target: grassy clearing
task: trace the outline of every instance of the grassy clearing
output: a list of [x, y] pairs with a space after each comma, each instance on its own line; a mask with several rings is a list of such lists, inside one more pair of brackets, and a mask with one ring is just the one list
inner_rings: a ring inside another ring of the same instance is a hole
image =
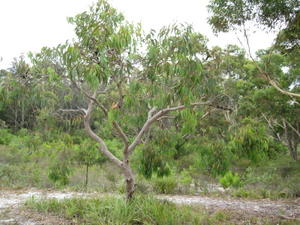
[[288, 225], [295, 225], [300, 223], [294, 220], [284, 220], [280, 218], [261, 216], [263, 215], [252, 215], [246, 212], [238, 212], [235, 210], [212, 210], [208, 211], [201, 207], [197, 206], [182, 206], [176, 205], [167, 201], [158, 200], [150, 196], [138, 195], [132, 202], [128, 203], [122, 198], [112, 197], [107, 197], [87, 199], [77, 198], [61, 200], [51, 199], [45, 199], [41, 200], [31, 199], [25, 203], [26, 209], [36, 212], [49, 216], [57, 216], [62, 219], [66, 220], [66, 224], [95, 225], [222, 225], [228, 225], [239, 224], [243, 225], [250, 224], [262, 224], [269, 225], [273, 224]]
[[296, 198], [300, 197], [300, 165], [299, 161], [295, 161], [286, 156], [278, 159], [267, 162], [256, 167], [249, 167], [246, 171], [244, 178], [244, 184], [241, 188], [233, 190], [231, 193], [233, 196], [245, 198], [254, 198], [258, 199], [263, 198], [275, 199], [286, 198]]
[[54, 199], [48, 200], [31, 200], [26, 202], [26, 207], [37, 210], [38, 212], [51, 213], [64, 217], [69, 220], [71, 220], [76, 224], [114, 225], [133, 224], [146, 224], [144, 225], [157, 224], [182, 225], [187, 224], [199, 224], [203, 218], [204, 214], [193, 212], [189, 206], [181, 206], [179, 207], [172, 203], [165, 201], [160, 201], [148, 196], [137, 196], [132, 202], [128, 203], [120, 198], [110, 197], [106, 197], [99, 199], [79, 199], [77, 198], [60, 201]]

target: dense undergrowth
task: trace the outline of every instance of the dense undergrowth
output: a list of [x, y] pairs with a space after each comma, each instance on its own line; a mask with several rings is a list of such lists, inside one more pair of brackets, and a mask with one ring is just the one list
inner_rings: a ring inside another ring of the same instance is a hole
[[[59, 133], [44, 137], [39, 132], [33, 133], [24, 129], [14, 134], [6, 129], [1, 129], [0, 146], [0, 185], [3, 189], [7, 187], [14, 188], [65, 188], [78, 191], [91, 191], [124, 193], [125, 189], [124, 181], [117, 168], [112, 165], [103, 158], [91, 143], [84, 136], [77, 135], [71, 136], [64, 133]], [[146, 178], [139, 170], [139, 154], [133, 155], [137, 183], [136, 188], [137, 192], [144, 193], [175, 194], [205, 194], [223, 196], [230, 195], [235, 197], [252, 198], [269, 198], [274, 199], [300, 197], [300, 169], [299, 162], [293, 160], [285, 153], [274, 159], [252, 165], [248, 159], [237, 163], [232, 163], [226, 173], [215, 176], [211, 175], [201, 168], [193, 166], [200, 158], [195, 157], [195, 151], [191, 154], [174, 161], [173, 164], [169, 163], [170, 173], [164, 176], [158, 176], [155, 172], [151, 178]], [[119, 141], [108, 141], [110, 148], [118, 155]], [[86, 177], [88, 173], [88, 183], [86, 186]], [[220, 186], [224, 187], [225, 191], [220, 190]], [[86, 169], [88, 164], [88, 172]]]

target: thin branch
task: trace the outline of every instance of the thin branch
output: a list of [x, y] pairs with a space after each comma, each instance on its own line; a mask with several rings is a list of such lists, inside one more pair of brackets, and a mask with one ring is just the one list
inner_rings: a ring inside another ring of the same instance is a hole
[[71, 77], [70, 79], [72, 83], [75, 87], [76, 88], [81, 92], [89, 99], [93, 101], [98, 105], [96, 106], [99, 106], [106, 116], [108, 115], [108, 111], [105, 107], [105, 106], [100, 103], [96, 98], [96, 95], [94, 95], [92, 96], [85, 91], [80, 87], [78, 86], [77, 82], [75, 82]]
[[295, 128], [285, 119], [284, 118], [285, 121], [292, 130], [300, 137], [300, 132]]
[[[91, 96], [85, 91], [80, 87], [78, 85], [72, 78], [71, 80], [74, 86], [88, 98], [95, 103], [101, 108], [105, 115], [106, 116], [108, 116], [108, 110], [96, 99], [96, 95], [99, 94], [99, 91], [96, 91], [93, 96]], [[125, 149], [126, 149], [127, 149], [129, 145], [129, 141], [126, 135], [123, 131], [122, 129], [116, 121], [114, 121], [113, 124], [114, 127], [117, 131], [119, 135], [122, 139], [125, 145]], [[103, 93], [102, 91], [101, 93]]]
[[163, 116], [159, 118], [156, 120], [162, 121], [160, 120], [167, 119], [173, 119], [176, 117], [174, 116]]
[[207, 105], [211, 103], [212, 102], [209, 101], [205, 102], [199, 102], [193, 103], [188, 106], [184, 105], [174, 106], [176, 107], [170, 107], [163, 109], [162, 109], [153, 115], [153, 114], [156, 109], [154, 108], [151, 109], [148, 113], [148, 118], [147, 120], [138, 134], [128, 148], [129, 152], [132, 152], [135, 148], [136, 146], [140, 144], [143, 136], [148, 130], [151, 125], [160, 118], [170, 112], [175, 111], [179, 111], [189, 107], [195, 107], [201, 105]]
[[259, 71], [265, 78], [269, 83], [272, 86], [277, 90], [283, 94], [287, 95], [291, 97], [296, 97], [300, 98], [300, 94], [295, 93], [284, 90], [280, 87], [279, 86], [276, 81], [272, 80], [268, 73], [260, 67], [252, 55], [250, 49], [250, 45], [247, 33], [245, 27], [244, 29], [244, 35], [246, 40], [248, 51], [248, 53], [251, 59], [255, 65], [257, 67]]
[[272, 80], [269, 76], [267, 77], [270, 84], [276, 89], [280, 92], [286, 95], [289, 95], [291, 97], [299, 97], [300, 99], [300, 94], [295, 93], [286, 91], [280, 88], [276, 82], [277, 81]]
[[222, 106], [220, 105], [208, 104], [209, 106], [214, 108], [223, 110], [231, 112], [233, 111], [233, 109], [228, 107]]
[[281, 137], [280, 136], [275, 130], [272, 124], [270, 118], [269, 120], [263, 112], [262, 115], [267, 122], [269, 126], [269, 127], [273, 132], [276, 136], [279, 141], [281, 141]]
[[82, 109], [84, 108], [80, 109], [61, 109], [57, 110], [60, 112], [67, 113], [79, 113], [85, 115], [86, 115], [86, 109]]
[[122, 139], [125, 145], [125, 148], [128, 148], [129, 144], [129, 140], [127, 136], [122, 129], [119, 124], [115, 121], [113, 121], [113, 125], [117, 131], [119, 135]]

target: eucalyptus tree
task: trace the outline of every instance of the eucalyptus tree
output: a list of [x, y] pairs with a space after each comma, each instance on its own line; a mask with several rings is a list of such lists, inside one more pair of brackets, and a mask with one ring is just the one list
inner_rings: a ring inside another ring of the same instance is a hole
[[72, 131], [80, 127], [81, 122], [79, 116], [80, 115], [63, 115], [56, 112], [60, 107], [66, 108], [83, 107], [85, 102], [83, 97], [78, 92], [77, 88], [73, 86], [71, 82], [66, 79], [66, 69], [63, 64], [63, 60], [61, 57], [61, 52], [65, 47], [65, 45], [60, 45], [53, 48], [44, 47], [37, 54], [29, 53], [29, 57], [32, 65], [30, 72], [38, 84], [38, 90], [35, 90], [39, 93], [41, 106], [38, 112], [36, 128], [42, 128], [41, 132], [45, 134], [49, 133], [49, 129], [53, 128], [57, 130]]
[[[288, 89], [294, 92], [298, 92], [299, 88], [298, 77], [299, 65], [294, 59], [275, 52], [270, 53], [269, 50], [260, 50], [258, 53], [258, 58], [256, 62], [251, 61], [244, 57], [237, 58], [233, 61], [227, 57], [231, 61], [240, 66], [230, 77], [225, 83], [225, 89], [235, 101], [237, 108], [236, 116], [235, 118], [237, 127], [245, 131], [249, 128], [258, 130], [259, 126], [250, 123], [243, 127], [243, 123], [244, 118], [251, 118], [262, 123], [262, 127], [268, 126], [268, 133], [272, 135], [276, 140], [287, 146], [293, 159], [297, 160], [297, 147], [299, 144], [299, 104], [296, 99], [288, 95], [283, 95], [279, 92], [266, 81], [257, 66], [258, 65], [264, 68], [265, 71], [277, 80], [278, 84], [284, 89]], [[229, 66], [230, 72], [234, 70]], [[261, 137], [265, 136], [261, 132]], [[233, 65], [229, 61], [229, 65]], [[240, 133], [238, 136], [242, 136]]]
[[[73, 43], [67, 43], [62, 51], [63, 64], [69, 81], [74, 85], [87, 100], [87, 106], [69, 109], [61, 109], [60, 113], [77, 113], [82, 114], [85, 131], [92, 139], [98, 143], [100, 152], [104, 155], [121, 170], [125, 177], [127, 194], [127, 199], [132, 199], [135, 187], [134, 175], [130, 163], [130, 156], [135, 149], [146, 140], [145, 135], [153, 124], [159, 120], [169, 120], [171, 114], [180, 111], [180, 115], [185, 119], [184, 125], [188, 129], [193, 128], [197, 122], [195, 118], [196, 108], [203, 113], [208, 105], [212, 106], [217, 103], [211, 97], [219, 93], [214, 82], [208, 82], [218, 75], [211, 75], [206, 73], [203, 63], [208, 57], [208, 50], [206, 46], [206, 40], [201, 34], [194, 32], [191, 26], [185, 25], [175, 25], [164, 28], [158, 32], [152, 31], [148, 35], [143, 35], [141, 28], [126, 22], [122, 14], [118, 12], [104, 0], [101, 0], [88, 10], [68, 20], [74, 25], [77, 38]], [[123, 141], [122, 157], [118, 157], [110, 151], [104, 139], [105, 135], [99, 131], [105, 125]]]
[[300, 95], [298, 91], [292, 91], [288, 88], [280, 87], [280, 82], [265, 69], [269, 65], [258, 63], [251, 54], [247, 32], [245, 26], [249, 23], [254, 26], [258, 26], [265, 29], [279, 31], [277, 35], [275, 43], [269, 52], [280, 52], [284, 55], [288, 55], [298, 60], [300, 56], [299, 51], [300, 35], [300, 4], [298, 0], [280, 0], [276, 1], [260, 0], [211, 0], [208, 9], [210, 10], [211, 14], [209, 21], [215, 32], [226, 32], [239, 29], [243, 32], [248, 46], [247, 47], [249, 51], [249, 55], [259, 71], [261, 77], [277, 90], [283, 94], [293, 97], [300, 98]]
[[1, 85], [0, 94], [1, 104], [0, 113], [1, 119], [5, 121], [7, 125], [11, 128], [17, 129], [24, 128], [30, 128], [34, 127], [35, 121], [37, 115], [37, 111], [40, 107], [40, 93], [38, 92], [38, 88], [39, 84], [31, 72], [31, 68], [29, 64], [25, 61], [24, 57], [18, 57], [20, 58], [15, 58], [10, 67], [6, 72], [1, 79]]

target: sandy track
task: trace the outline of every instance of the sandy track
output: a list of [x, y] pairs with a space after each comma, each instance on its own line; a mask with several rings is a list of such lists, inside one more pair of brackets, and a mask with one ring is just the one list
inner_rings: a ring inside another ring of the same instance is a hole
[[[223, 209], [236, 210], [256, 215], [290, 218], [300, 218], [300, 199], [292, 201], [281, 201], [259, 200], [229, 199], [215, 198], [211, 197], [199, 196], [166, 195], [158, 195], [158, 199], [168, 200], [177, 204], [200, 205], [208, 209], [216, 210], [219, 209]], [[51, 191], [49, 192], [37, 190], [29, 190], [25, 191], [19, 191], [15, 192], [11, 191], [0, 191], [0, 213], [5, 215], [5, 211], [10, 211], [12, 212], [28, 199], [33, 197], [36, 198], [52, 198], [61, 199], [75, 197], [82, 197], [97, 196], [97, 194], [91, 194], [72, 192], [55, 192]], [[40, 224], [33, 221], [24, 220], [24, 217], [17, 215], [12, 215], [12, 213], [7, 213], [6, 216], [0, 216], [0, 224], [6, 225], [10, 224], [29, 225], [35, 225]]]

